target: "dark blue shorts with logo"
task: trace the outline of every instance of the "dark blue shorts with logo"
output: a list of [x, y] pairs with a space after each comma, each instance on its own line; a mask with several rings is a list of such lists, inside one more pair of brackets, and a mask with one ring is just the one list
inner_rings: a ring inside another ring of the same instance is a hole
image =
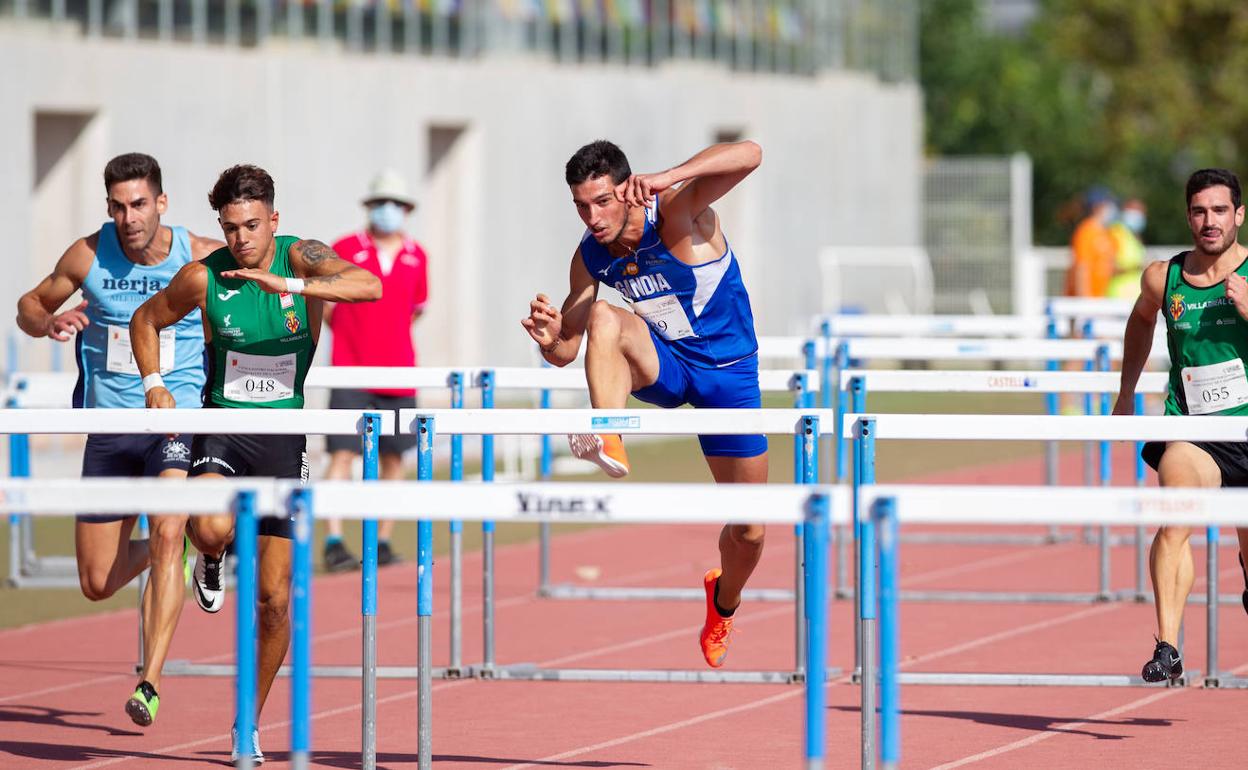
[[[717, 368], [696, 367], [676, 356], [665, 341], [650, 330], [660, 365], [658, 378], [655, 383], [633, 392], [633, 396], [644, 402], [666, 408], [673, 408], [688, 404], [696, 408], [760, 408], [761, 402], [757, 355]], [[704, 456], [753, 457], [766, 453], [768, 447], [767, 436], [757, 435], [698, 435]]]
[[[143, 434], [131, 435], [89, 434], [83, 454], [82, 473], [83, 478], [120, 477], [154, 477], [167, 470], [189, 470], [191, 457], [191, 436], [181, 435], [171, 438], [165, 435]], [[122, 520], [126, 515], [82, 514], [77, 517], [80, 521], [101, 523]]]

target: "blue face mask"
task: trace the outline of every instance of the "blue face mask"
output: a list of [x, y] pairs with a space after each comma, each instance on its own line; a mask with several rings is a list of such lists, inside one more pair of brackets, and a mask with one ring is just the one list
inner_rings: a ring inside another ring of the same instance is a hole
[[402, 227], [407, 211], [399, 204], [391, 201], [387, 201], [368, 208], [368, 219], [373, 229], [382, 234], [390, 234], [398, 232]]
[[1145, 213], [1135, 208], [1123, 210], [1121, 220], [1124, 226], [1132, 232], [1138, 235], [1144, 230], [1147, 220]]

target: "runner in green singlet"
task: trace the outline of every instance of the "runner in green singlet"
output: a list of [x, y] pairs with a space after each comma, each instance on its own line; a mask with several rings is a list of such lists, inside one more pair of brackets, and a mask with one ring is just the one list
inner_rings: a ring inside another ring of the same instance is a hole
[[[177, 404], [158, 374], [159, 333], [197, 308], [202, 309], [208, 362], [204, 408], [259, 408], [300, 409], [304, 405], [303, 386], [318, 338], [324, 302], [367, 302], [381, 297], [381, 283], [372, 273], [340, 260], [332, 249], [318, 241], [275, 235], [280, 217], [274, 209], [274, 180], [261, 168], [241, 164], [223, 172], [208, 197], [218, 216], [227, 246], [181, 268], [166, 288], [139, 307], [130, 324], [132, 349], [142, 376], [148, 408], [171, 408]], [[257, 718], [289, 644], [290, 520], [264, 517], [259, 524]], [[190, 476], [216, 477], [264, 476], [307, 479], [306, 436], [196, 435], [192, 443]], [[207, 612], [218, 612], [223, 605], [222, 556], [234, 533], [231, 515], [191, 517], [192, 540], [202, 554], [196, 563], [193, 588], [197, 602]], [[242, 746], [235, 730], [233, 755], [250, 750], [256, 763], [263, 760], [256, 731], [249, 746]]]
[[[1157, 313], [1162, 312], [1166, 325], [1170, 364], [1169, 392], [1164, 405], [1166, 415], [1248, 415], [1248, 379], [1245, 375], [1248, 347], [1248, 251], [1236, 241], [1245, 217], [1239, 181], [1231, 171], [1207, 168], [1193, 174], [1186, 185], [1187, 215], [1195, 248], [1146, 267], [1141, 282], [1141, 293], [1126, 327], [1120, 392], [1113, 414], [1132, 415], [1135, 387], [1151, 348]], [[1143, 666], [1142, 677], [1151, 682], [1177, 679], [1184, 672], [1177, 646], [1183, 611], [1194, 577], [1189, 525], [1159, 527], [1149, 555], [1158, 627], [1153, 657]], [[1186, 442], [1148, 442], [1141, 455], [1157, 472], [1162, 487], [1248, 487], [1248, 443]], [[1239, 529], [1241, 568], [1248, 539], [1248, 529]], [[1242, 597], [1248, 612], [1248, 592]]]

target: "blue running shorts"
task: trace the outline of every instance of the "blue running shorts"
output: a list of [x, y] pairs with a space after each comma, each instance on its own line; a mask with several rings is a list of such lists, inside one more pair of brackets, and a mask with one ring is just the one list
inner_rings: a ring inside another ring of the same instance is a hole
[[[704, 368], [694, 366], [675, 355], [665, 341], [650, 331], [659, 360], [659, 374], [655, 383], [635, 391], [632, 395], [641, 401], [665, 408], [673, 408], [688, 404], [696, 408], [761, 408], [761, 394], [758, 375], [758, 356], [754, 355], [720, 368]], [[698, 435], [703, 455], [749, 458], [767, 452], [768, 444], [766, 435]]]

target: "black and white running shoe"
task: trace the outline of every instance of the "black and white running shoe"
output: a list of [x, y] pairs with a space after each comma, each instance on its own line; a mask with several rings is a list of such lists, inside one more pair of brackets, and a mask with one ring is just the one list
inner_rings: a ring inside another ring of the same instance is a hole
[[198, 604], [205, 612], [216, 613], [221, 609], [224, 603], [224, 588], [222, 576], [222, 559], [200, 553], [197, 558], [194, 570], [193, 593]]
[[1176, 680], [1184, 673], [1181, 658], [1177, 650], [1173, 646], [1166, 642], [1158, 640], [1152, 658], [1143, 667], [1141, 675], [1146, 682], [1159, 682]]

